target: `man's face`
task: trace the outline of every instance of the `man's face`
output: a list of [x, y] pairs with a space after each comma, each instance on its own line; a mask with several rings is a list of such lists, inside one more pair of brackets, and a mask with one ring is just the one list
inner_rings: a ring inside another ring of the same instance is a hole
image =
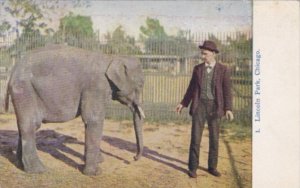
[[201, 49], [200, 52], [200, 57], [202, 61], [206, 63], [210, 63], [214, 61], [215, 61], [215, 52], [209, 51], [210, 50]]

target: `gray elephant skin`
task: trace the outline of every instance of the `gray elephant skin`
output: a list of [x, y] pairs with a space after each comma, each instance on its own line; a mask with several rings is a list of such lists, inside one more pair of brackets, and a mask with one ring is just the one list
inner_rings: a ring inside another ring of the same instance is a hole
[[140, 102], [140, 96], [144, 83], [144, 79], [141, 67], [138, 59], [133, 57], [121, 56], [112, 56], [64, 45], [49, 45], [31, 51], [22, 56], [19, 61], [14, 67], [10, 76], [7, 90], [6, 101], [6, 111], [8, 108], [9, 95], [11, 97], [15, 112], [17, 121], [19, 136], [17, 152], [17, 158], [25, 171], [31, 173], [40, 173], [47, 170], [40, 160], [37, 154], [35, 133], [42, 123], [66, 122], [80, 116], [85, 126], [85, 147], [84, 152], [85, 164], [83, 170], [84, 175], [97, 175], [101, 173], [101, 169], [98, 165], [101, 160], [100, 145], [106, 108], [110, 99], [116, 100], [125, 105], [130, 109], [133, 115], [133, 122], [136, 136], [137, 146], [137, 153], [134, 160], [137, 160], [141, 157], [143, 149], [142, 127], [144, 115]]

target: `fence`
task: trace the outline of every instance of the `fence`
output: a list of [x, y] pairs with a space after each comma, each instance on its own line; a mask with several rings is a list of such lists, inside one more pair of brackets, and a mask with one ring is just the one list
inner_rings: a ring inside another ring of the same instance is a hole
[[[233, 96], [234, 112], [237, 120], [245, 121], [249, 126], [251, 124], [252, 84], [252, 38], [251, 33], [246, 33], [237, 32], [233, 33], [221, 33], [214, 35], [207, 33], [198, 33], [194, 35], [190, 34], [176, 38], [156, 38], [146, 41], [129, 41], [100, 40], [98, 36], [92, 39], [88, 39], [76, 36], [62, 38], [55, 36], [47, 37], [40, 35], [35, 35], [24, 37], [14, 38], [6, 37], [6, 42], [0, 41], [0, 112], [3, 111], [3, 105], [4, 95], [6, 88], [7, 75], [13, 63], [19, 54], [50, 42], [60, 43], [61, 42], [71, 45], [92, 50], [97, 50], [111, 54], [126, 54], [133, 55], [139, 58], [142, 65], [145, 78], [145, 83], [142, 95], [142, 99], [146, 115], [149, 120], [163, 120], [170, 121], [185, 120], [189, 121], [188, 110], [184, 110], [183, 114], [179, 116], [175, 114], [174, 110], [177, 104], [181, 101], [189, 82], [192, 72], [194, 66], [200, 62], [198, 45], [207, 39], [215, 41], [220, 49], [220, 53], [217, 57], [218, 61], [230, 67], [232, 74]], [[122, 119], [131, 117], [130, 112], [123, 106], [113, 101], [108, 108], [107, 116], [111, 118], [120, 118]]]

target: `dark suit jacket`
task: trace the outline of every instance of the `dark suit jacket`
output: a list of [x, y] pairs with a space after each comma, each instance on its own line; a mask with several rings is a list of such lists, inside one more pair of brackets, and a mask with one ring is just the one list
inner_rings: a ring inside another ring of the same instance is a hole
[[[212, 86], [216, 104], [217, 106], [215, 114], [219, 117], [224, 115], [226, 110], [232, 110], [232, 95], [231, 90], [230, 71], [226, 66], [216, 62], [214, 69]], [[203, 71], [206, 71], [205, 63], [194, 66], [193, 74], [186, 92], [183, 99], [180, 103], [186, 108], [192, 100], [192, 103], [189, 112], [191, 116], [195, 111], [199, 103], [200, 97], [202, 79]]]

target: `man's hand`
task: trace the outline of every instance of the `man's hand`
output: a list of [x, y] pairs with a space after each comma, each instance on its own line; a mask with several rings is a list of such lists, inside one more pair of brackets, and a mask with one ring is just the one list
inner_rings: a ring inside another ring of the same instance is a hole
[[178, 104], [176, 108], [177, 115], [178, 114], [180, 114], [183, 108], [183, 105], [182, 104]]
[[227, 120], [228, 120], [232, 121], [234, 118], [232, 111], [228, 110], [227, 110], [225, 115]]

